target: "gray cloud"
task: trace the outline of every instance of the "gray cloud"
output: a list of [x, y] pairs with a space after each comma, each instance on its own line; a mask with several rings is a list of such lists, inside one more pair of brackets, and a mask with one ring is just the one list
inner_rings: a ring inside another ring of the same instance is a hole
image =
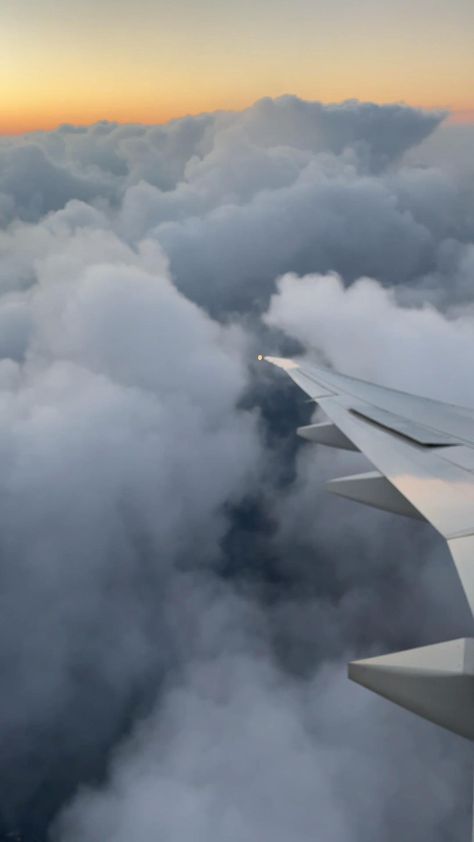
[[315, 354], [322, 353], [335, 367], [347, 372], [413, 392], [428, 392], [436, 397], [456, 403], [474, 403], [474, 391], [471, 384], [467, 384], [464, 368], [459, 361], [470, 359], [474, 351], [474, 324], [472, 311], [468, 308], [462, 312], [444, 315], [427, 301], [424, 306], [413, 308], [398, 302], [393, 289], [387, 289], [372, 278], [360, 278], [347, 289], [339, 276], [333, 273], [328, 275], [308, 275], [301, 278], [291, 273], [277, 280], [278, 291], [272, 298], [268, 312], [264, 318], [269, 325], [280, 328], [301, 342]]
[[[384, 839], [395, 840], [403, 833], [419, 834], [428, 831], [436, 838], [449, 838], [442, 832], [464, 830], [445, 782], [453, 775], [457, 783], [468, 766], [466, 757], [463, 770], [446, 757], [440, 760], [441, 741], [435, 749], [428, 733], [416, 728], [413, 722], [401, 724], [395, 712], [385, 713], [379, 703], [363, 695], [356, 687], [347, 689], [345, 679], [332, 665], [320, 670], [317, 680], [308, 683], [281, 681], [281, 674], [255, 658], [228, 655], [203, 662], [168, 693], [165, 708], [139, 728], [114, 761], [110, 784], [104, 793], [84, 791], [62, 818], [60, 829], [69, 840], [122, 840], [151, 838], [173, 842], [184, 839], [258, 840], [265, 838], [303, 842], [310, 835], [340, 842], [365, 837], [376, 839], [382, 830]], [[399, 808], [411, 789], [417, 792], [418, 810], [408, 821]], [[393, 766], [373, 761], [381, 750], [385, 751], [390, 744]], [[413, 755], [413, 741], [421, 753]], [[433, 765], [424, 767], [429, 754]], [[346, 737], [350, 731], [354, 736], [348, 743]], [[370, 826], [378, 828], [373, 836]]]
[[0, 656], [3, 670], [0, 824], [4, 833], [19, 827], [28, 841], [138, 840], [307, 839], [310, 834], [329, 840], [463, 839], [470, 797], [464, 745], [345, 682], [347, 658], [468, 633], [470, 618], [445, 549], [429, 530], [327, 498], [323, 479], [351, 467], [346, 458], [295, 445], [294, 427], [312, 411], [293, 387], [248, 361], [257, 349], [316, 352], [347, 372], [457, 400], [466, 388], [465, 360], [473, 350], [471, 271], [474, 236], [473, 195], [468, 166], [450, 167], [435, 142], [443, 114], [353, 102], [329, 107], [286, 97], [261, 101], [245, 112], [209, 114], [152, 127], [100, 123], [88, 128], [68, 127], [0, 143], [0, 211], [6, 224], [0, 235], [0, 574], [2, 581]]
[[74, 199], [89, 201], [100, 196], [110, 194], [107, 184], [98, 178], [91, 179], [72, 172], [67, 168], [57, 164], [47, 156], [39, 144], [25, 140], [24, 142], [12, 142], [0, 148], [0, 210], [2, 214], [0, 221], [5, 222], [17, 216], [29, 221], [35, 221], [46, 213], [62, 208], [67, 201]]
[[[38, 282], [12, 305], [8, 297], [0, 313], [11, 331], [3, 336], [10, 358], [2, 361], [1, 531], [2, 583], [2, 654], [6, 687], [0, 706], [4, 731], [3, 757], [12, 782], [3, 784], [2, 807], [7, 816], [35, 790], [48, 757], [86, 751], [95, 739], [107, 739], [137, 688], [170, 657], [159, 611], [171, 570], [179, 564], [209, 565], [217, 554], [226, 525], [222, 505], [242, 493], [256, 470], [257, 442], [253, 417], [234, 408], [246, 380], [242, 364], [243, 338], [238, 330], [219, 326], [178, 293], [166, 275], [165, 262], [155, 245], [136, 256], [95, 232], [95, 236], [59, 237], [37, 263]], [[41, 763], [26, 763], [33, 744]], [[90, 735], [83, 737], [85, 721]], [[16, 767], [20, 780], [10, 773]]]
[[[438, 126], [444, 115], [400, 106], [379, 106], [354, 101], [332, 106], [304, 102], [292, 96], [262, 100], [243, 112], [214, 114], [179, 120], [162, 127], [126, 126], [103, 122], [84, 130], [63, 126], [55, 132], [32, 135], [26, 145], [5, 140], [1, 152], [6, 158], [36, 155], [38, 172], [22, 186], [19, 166], [12, 184], [9, 165], [5, 165], [1, 207], [5, 218], [19, 215], [27, 220], [39, 219], [45, 212], [61, 208], [67, 198], [91, 200], [120, 238], [134, 247], [142, 238], [153, 238], [166, 249], [177, 286], [188, 296], [216, 314], [265, 308], [276, 276], [285, 272], [338, 271], [349, 282], [366, 273], [387, 283], [419, 289], [445, 307], [447, 285], [454, 286], [451, 297], [466, 298], [466, 250], [473, 236], [472, 186], [449, 169], [436, 164], [436, 151], [411, 151]], [[431, 167], [419, 168], [424, 154]], [[54, 168], [54, 173], [43, 174], [44, 167]]]

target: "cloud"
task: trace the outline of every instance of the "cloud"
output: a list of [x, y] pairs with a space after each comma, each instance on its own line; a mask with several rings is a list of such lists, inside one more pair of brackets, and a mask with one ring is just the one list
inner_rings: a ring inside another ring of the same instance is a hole
[[[380, 702], [367, 697], [358, 688], [346, 689], [344, 678], [330, 666], [321, 671], [317, 680], [309, 683], [284, 682], [276, 671], [255, 659], [228, 656], [203, 662], [182, 684], [171, 689], [160, 714], [138, 727], [133, 737], [115, 758], [110, 784], [104, 792], [83, 791], [62, 818], [58, 836], [76, 842], [157, 838], [174, 842], [187, 838], [253, 842], [265, 838], [303, 842], [310, 834], [336, 842], [347, 842], [356, 838], [378, 839], [382, 826], [385, 840], [395, 840], [404, 832], [416, 837], [427, 829], [438, 839], [444, 822], [451, 822], [452, 833], [465, 829], [455, 813], [445, 781], [452, 775], [459, 781], [461, 770], [433, 751], [431, 768], [411, 751], [412, 740], [424, 747], [428, 734], [409, 725], [400, 730], [396, 714], [384, 716]], [[397, 807], [411, 787], [417, 791], [418, 811], [409, 821]], [[382, 745], [385, 752], [395, 732], [399, 741], [391, 745], [394, 764], [381, 769], [376, 759]], [[350, 743], [345, 740], [349, 732], [354, 734]], [[400, 777], [398, 762], [405, 772]]]
[[[453, 285], [452, 296], [464, 301], [467, 295], [465, 273], [466, 250], [474, 235], [474, 221], [466, 209], [472, 205], [472, 183], [461, 181], [444, 163], [444, 156], [420, 145], [440, 124], [444, 115], [396, 105], [382, 106], [354, 101], [328, 106], [288, 96], [275, 100], [264, 99], [242, 112], [228, 112], [190, 117], [161, 126], [120, 125], [104, 122], [88, 128], [61, 127], [54, 132], [31, 135], [27, 141], [4, 140], [0, 152], [4, 157], [0, 207], [6, 221], [17, 217], [33, 222], [73, 201], [83, 200], [100, 212], [120, 238], [134, 248], [143, 239], [154, 239], [166, 250], [176, 284], [186, 295], [215, 314], [265, 310], [277, 276], [286, 272], [338, 271], [348, 283], [362, 275], [375, 276], [386, 284], [418, 289], [442, 307], [447, 306], [446, 288]], [[31, 160], [32, 173], [24, 167], [23, 159]], [[424, 155], [431, 164], [420, 168]]]
[[[3, 808], [14, 814], [40, 783], [48, 757], [64, 763], [69, 751], [86, 755], [97, 738], [102, 744], [109, 739], [134, 694], [168, 657], [165, 632], [161, 633], [160, 609], [171, 570], [181, 564], [212, 565], [227, 524], [222, 505], [241, 495], [256, 470], [258, 451], [255, 426], [251, 414], [235, 409], [246, 379], [242, 362], [243, 338], [238, 329], [218, 325], [176, 291], [166, 273], [166, 262], [155, 245], [134, 256], [118, 243], [97, 232], [44, 237], [35, 286], [6, 299], [0, 313], [8, 328], [3, 338], [10, 358], [2, 360], [1, 457], [2, 654], [6, 686], [0, 706], [6, 739], [2, 752], [11, 783], [4, 782]], [[38, 761], [26, 763], [33, 746]]]
[[338, 274], [297, 276], [289, 273], [278, 280], [278, 291], [272, 298], [265, 320], [270, 326], [279, 328], [301, 342], [308, 350], [321, 353], [337, 369], [413, 392], [430, 394], [449, 402], [474, 405], [474, 388], [467, 382], [461, 360], [470, 359], [474, 351], [474, 317], [469, 310], [447, 318], [430, 304], [413, 308], [398, 303], [394, 291], [369, 278], [360, 278], [347, 289]]
[[275, 100], [268, 98], [262, 99], [244, 113], [244, 123], [252, 140], [269, 146], [282, 145], [294, 148], [307, 148], [315, 152], [329, 152], [339, 155], [348, 149], [352, 149], [370, 171], [379, 171], [402, 156], [407, 149], [418, 144], [432, 133], [446, 115], [442, 112], [426, 112], [401, 105], [383, 106], [351, 100], [338, 104], [326, 105], [316, 102], [305, 102], [293, 96], [285, 96]]
[[470, 387], [459, 359], [470, 359], [473, 339], [470, 278], [474, 238], [473, 195], [468, 166], [450, 167], [429, 134], [443, 138], [442, 113], [353, 102], [330, 106], [284, 97], [262, 100], [249, 109], [190, 117], [162, 126], [73, 126], [0, 142], [0, 292], [0, 659], [3, 669], [0, 831], [70, 842], [131, 839], [306, 839], [315, 832], [326, 839], [462, 838], [470, 796], [462, 744], [345, 682], [347, 658], [469, 633], [469, 616], [445, 548], [428, 528], [328, 498], [323, 479], [352, 467], [351, 458], [297, 445], [293, 429], [312, 413], [297, 390], [251, 359], [258, 349], [319, 353], [339, 368], [386, 383], [457, 400]]
[[62, 208], [66, 202], [72, 199], [91, 201], [99, 196], [109, 196], [110, 192], [106, 184], [92, 180], [74, 173], [51, 160], [39, 145], [28, 141], [18, 141], [0, 148], [0, 187], [2, 222], [7, 222], [17, 216], [28, 221], [35, 221], [46, 213]]
[[[356, 456], [316, 457], [316, 466], [305, 449], [298, 458], [296, 480], [277, 497], [277, 531], [273, 538], [282, 584], [262, 616], [258, 603], [228, 591], [194, 594], [194, 621], [190, 621], [191, 655], [175, 670], [159, 711], [142, 721], [112, 760], [106, 785], [95, 789], [84, 788], [60, 818], [53, 837], [70, 841], [148, 839], [151, 833], [160, 839], [261, 839], [263, 833], [276, 839], [306, 839], [311, 832], [336, 841], [359, 839], [395, 839], [408, 833], [417, 838], [428, 832], [438, 840], [467, 833], [469, 792], [467, 751], [462, 744], [345, 683], [339, 664], [361, 650], [398, 647], [464, 632], [470, 619], [446, 551], [427, 529], [410, 523], [404, 530], [386, 514], [362, 514], [348, 503], [342, 516], [321, 490], [322, 478]], [[385, 329], [384, 342], [376, 361], [387, 378], [405, 372], [403, 361], [394, 363], [393, 350], [401, 343], [412, 361], [412, 376], [422, 381], [437, 346], [440, 356], [461, 327], [433, 310], [404, 309], [376, 281], [362, 280], [347, 290], [335, 275], [327, 277], [283, 278], [265, 319], [333, 362], [339, 353], [346, 369], [365, 375]], [[466, 343], [472, 342], [472, 322], [465, 318]], [[459, 626], [457, 631], [448, 616], [454, 605]], [[417, 793], [415, 810], [406, 812], [413, 791]], [[423, 358], [409, 345], [410, 340], [426, 350]], [[372, 317], [376, 326], [371, 335], [367, 325]]]

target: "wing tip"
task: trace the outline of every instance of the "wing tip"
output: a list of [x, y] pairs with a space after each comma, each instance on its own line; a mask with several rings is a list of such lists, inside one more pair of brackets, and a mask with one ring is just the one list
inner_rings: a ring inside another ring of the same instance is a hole
[[276, 366], [277, 367], [287, 371], [298, 368], [298, 363], [294, 360], [290, 358], [277, 357], [259, 354], [256, 358], [260, 361], [264, 361]]

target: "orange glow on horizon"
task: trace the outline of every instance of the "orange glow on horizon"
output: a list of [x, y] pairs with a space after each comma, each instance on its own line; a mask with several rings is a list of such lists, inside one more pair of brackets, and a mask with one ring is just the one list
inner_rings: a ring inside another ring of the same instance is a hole
[[[136, 123], [148, 125], [162, 124], [191, 115], [222, 110], [239, 110], [249, 107], [255, 102], [255, 98], [241, 99], [237, 97], [224, 103], [201, 103], [194, 108], [164, 107], [160, 109], [124, 107], [109, 110], [107, 114], [100, 108], [90, 108], [86, 110], [72, 109], [61, 114], [52, 109], [49, 113], [38, 109], [37, 111], [6, 115], [0, 121], [0, 135], [11, 136], [54, 130], [64, 123], [79, 126], [88, 126], [103, 121], [124, 124]], [[446, 121], [450, 124], [474, 124], [474, 108], [470, 107], [451, 109], [442, 104], [405, 103], [405, 104], [429, 110], [448, 110]], [[326, 100], [326, 104], [353, 98], [355, 97], [344, 97], [338, 100]], [[380, 104], [389, 104], [394, 100], [376, 101]]]
[[292, 93], [304, 99], [337, 102], [352, 98], [384, 104], [401, 101], [428, 108], [449, 108], [451, 122], [474, 122], [472, 33], [474, 26], [474, 5], [471, 0], [436, 1], [436, 15], [432, 15], [434, 0], [419, 0], [413, 5], [404, 0], [314, 0], [259, 0], [231, 0], [221, 4], [208, 0], [100, 0], [5, 0], [0, 13], [3, 41], [0, 74], [2, 106], [0, 133], [11, 134], [52, 129], [64, 122], [82, 126], [106, 119], [115, 122], [163, 123], [184, 115], [224, 109], [239, 110], [264, 97]]
[[[120, 124], [128, 124], [161, 125], [186, 116], [195, 116], [203, 111], [194, 112], [157, 114], [154, 120], [149, 114], [131, 116], [123, 118], [119, 116], [95, 117], [88, 119], [59, 119], [55, 116], [48, 119], [28, 120], [12, 123], [0, 124], [0, 136], [9, 137], [21, 136], [30, 133], [54, 131], [64, 124], [86, 127], [105, 120], [109, 122]], [[448, 115], [446, 122], [452, 125], [474, 125], [474, 109], [469, 109], [464, 111], [452, 112]], [[210, 108], [205, 110], [210, 112], [214, 109]]]
[[448, 119], [449, 123], [453, 124], [462, 125], [467, 125], [474, 124], [474, 107], [469, 109], [455, 111], [451, 113]]

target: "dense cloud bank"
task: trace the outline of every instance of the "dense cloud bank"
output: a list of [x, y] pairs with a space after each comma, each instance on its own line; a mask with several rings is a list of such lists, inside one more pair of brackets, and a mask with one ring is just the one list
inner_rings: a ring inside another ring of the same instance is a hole
[[358, 467], [362, 458], [295, 444], [294, 427], [313, 411], [293, 386], [253, 360], [256, 351], [307, 352], [342, 370], [402, 388], [474, 404], [469, 366], [474, 350], [474, 193], [469, 159], [450, 159], [452, 128], [439, 127], [443, 114], [353, 102], [329, 107], [286, 97], [262, 101], [244, 112], [193, 116], [164, 126], [62, 126], [56, 131], [0, 141], [0, 456], [1, 696], [0, 821], [3, 839], [18, 829], [27, 842], [146, 842], [294, 840], [461, 840], [467, 833], [470, 776], [465, 745], [345, 681], [345, 663], [349, 658], [470, 633], [470, 618], [445, 547], [429, 528], [328, 498], [323, 479]]
[[55, 132], [28, 136], [23, 140], [5, 139], [0, 147], [0, 213], [6, 223], [14, 218], [37, 223], [50, 211], [60, 211], [70, 199], [67, 223], [113, 231], [131, 247], [145, 238], [157, 241], [166, 249], [176, 283], [187, 295], [216, 314], [265, 308], [276, 275], [286, 272], [339, 271], [348, 283], [361, 275], [375, 276], [384, 283], [415, 287], [444, 307], [448, 296], [465, 300], [469, 293], [473, 238], [472, 187], [459, 172], [434, 166], [400, 167], [398, 161], [440, 124], [443, 114], [427, 113], [400, 106], [378, 106], [353, 102], [327, 107], [286, 97], [275, 101], [263, 100], [243, 113], [219, 113], [184, 119], [159, 127], [123, 126], [106, 123], [87, 128], [61, 127]]

